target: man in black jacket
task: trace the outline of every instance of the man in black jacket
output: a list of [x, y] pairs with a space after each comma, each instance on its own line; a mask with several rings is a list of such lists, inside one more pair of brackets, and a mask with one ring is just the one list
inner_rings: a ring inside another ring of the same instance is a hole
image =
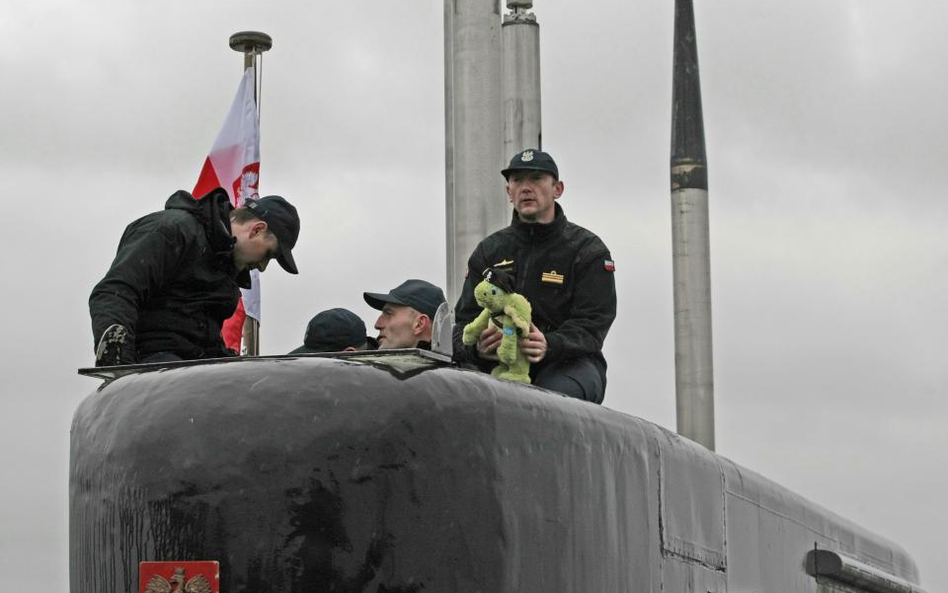
[[502, 173], [507, 180], [506, 190], [514, 211], [511, 225], [487, 237], [475, 249], [468, 262], [468, 274], [455, 310], [454, 351], [457, 362], [471, 363], [486, 371], [494, 366], [502, 332], [492, 324], [483, 333], [475, 346], [464, 346], [461, 339], [464, 326], [475, 318], [481, 311], [474, 298], [474, 287], [481, 281], [483, 272], [489, 268], [504, 270], [515, 277], [515, 291], [530, 300], [533, 309], [531, 332], [521, 340], [521, 349], [531, 363], [531, 376], [533, 384], [595, 403], [603, 402], [606, 382], [606, 363], [601, 351], [604, 339], [616, 315], [616, 300], [613, 260], [607, 247], [595, 234], [568, 221], [556, 201], [564, 193], [564, 184], [559, 178], [558, 168], [550, 155], [534, 148], [517, 154]]
[[271, 259], [276, 259], [285, 270], [296, 275], [297, 269], [292, 254], [299, 232], [299, 219], [295, 208], [280, 196], [269, 196], [246, 202], [243, 208], [233, 209], [225, 190], [217, 188], [199, 199], [184, 191], [178, 191], [167, 200], [164, 210], [147, 215], [129, 224], [120, 241], [116, 256], [104, 278], [95, 286], [89, 299], [97, 366], [232, 356], [237, 354], [226, 348], [220, 333], [223, 322], [233, 314], [239, 299], [239, 287], [250, 288], [250, 269], [264, 271]]

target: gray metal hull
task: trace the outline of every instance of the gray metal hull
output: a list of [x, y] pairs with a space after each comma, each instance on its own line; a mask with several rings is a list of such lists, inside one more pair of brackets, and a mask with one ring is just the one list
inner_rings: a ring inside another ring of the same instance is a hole
[[117, 593], [138, 590], [138, 562], [149, 560], [218, 560], [221, 564], [221, 591], [423, 591], [481, 592], [751, 591], [816, 592], [818, 583], [805, 572], [805, 555], [815, 546], [838, 550], [896, 576], [917, 583], [917, 567], [901, 548], [852, 524], [760, 476], [649, 422], [542, 390], [447, 366], [405, 372], [343, 359], [307, 357], [192, 365], [120, 377], [83, 400], [72, 426], [70, 526], [71, 592]]

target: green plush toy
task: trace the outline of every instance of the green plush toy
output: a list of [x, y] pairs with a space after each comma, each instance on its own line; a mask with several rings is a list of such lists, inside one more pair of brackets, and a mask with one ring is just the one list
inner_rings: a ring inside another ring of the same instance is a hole
[[472, 322], [466, 325], [463, 331], [462, 340], [465, 345], [474, 345], [491, 321], [503, 331], [501, 343], [496, 352], [500, 362], [491, 373], [495, 377], [529, 384], [531, 380], [529, 375], [530, 363], [520, 349], [520, 339], [529, 334], [531, 322], [532, 309], [530, 303], [521, 295], [513, 292], [513, 280], [509, 274], [501, 270], [488, 268], [484, 273], [484, 279], [474, 289], [476, 302], [485, 309]]

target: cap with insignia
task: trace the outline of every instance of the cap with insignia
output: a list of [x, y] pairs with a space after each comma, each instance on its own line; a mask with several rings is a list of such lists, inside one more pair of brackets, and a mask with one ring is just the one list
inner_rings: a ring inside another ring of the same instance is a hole
[[509, 272], [498, 268], [491, 267], [484, 270], [482, 277], [488, 282], [498, 287], [507, 293], [514, 293], [514, 278]]
[[548, 153], [535, 149], [527, 149], [513, 156], [508, 167], [500, 172], [505, 178], [509, 178], [509, 173], [520, 170], [535, 170], [548, 172], [553, 175], [555, 179], [559, 180], [558, 169], [556, 163]]

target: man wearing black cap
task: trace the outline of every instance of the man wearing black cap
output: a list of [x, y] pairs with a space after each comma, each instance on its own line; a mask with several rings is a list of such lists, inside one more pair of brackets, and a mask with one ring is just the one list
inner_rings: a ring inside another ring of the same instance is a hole
[[351, 351], [377, 349], [376, 339], [367, 336], [364, 322], [354, 313], [344, 308], [333, 308], [319, 313], [309, 321], [304, 337], [304, 344], [288, 354], [296, 354]]
[[511, 225], [490, 235], [477, 246], [468, 261], [469, 272], [457, 305], [454, 332], [454, 356], [458, 362], [474, 364], [485, 371], [494, 367], [502, 334], [492, 323], [474, 346], [465, 346], [461, 338], [464, 327], [481, 312], [474, 298], [474, 287], [481, 281], [483, 272], [489, 268], [504, 270], [513, 276], [515, 291], [528, 299], [532, 306], [533, 325], [529, 334], [521, 341], [521, 349], [531, 363], [531, 376], [533, 384], [595, 403], [601, 403], [604, 397], [606, 363], [601, 351], [605, 337], [616, 315], [616, 300], [613, 260], [607, 247], [595, 234], [567, 220], [562, 209], [556, 202], [565, 191], [556, 164], [550, 155], [537, 149], [527, 149], [513, 156], [508, 168], [501, 172], [507, 180], [506, 191], [514, 211]]
[[431, 349], [432, 324], [439, 306], [446, 301], [442, 289], [424, 280], [409, 279], [387, 293], [364, 293], [364, 298], [367, 304], [381, 312], [374, 326], [379, 331], [378, 340], [378, 349], [413, 348]]
[[129, 224], [120, 241], [116, 256], [104, 278], [95, 286], [89, 299], [97, 366], [232, 356], [234, 352], [225, 348], [220, 334], [222, 323], [233, 314], [239, 299], [239, 287], [250, 288], [250, 269], [264, 271], [271, 259], [276, 259], [287, 272], [297, 274], [297, 268], [292, 253], [299, 234], [299, 219], [295, 208], [280, 196], [247, 199], [243, 208], [233, 209], [225, 189], [216, 188], [198, 200], [186, 191], [178, 191], [167, 200], [164, 210], [147, 215]]

